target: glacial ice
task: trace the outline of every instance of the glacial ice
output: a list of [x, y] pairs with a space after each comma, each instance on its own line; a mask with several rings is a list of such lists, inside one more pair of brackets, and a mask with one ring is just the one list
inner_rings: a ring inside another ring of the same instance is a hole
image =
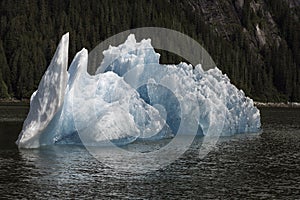
[[[107, 50], [103, 52], [104, 58], [95, 75], [87, 74], [88, 58], [88, 51], [84, 49], [77, 53], [67, 72], [68, 43], [69, 37], [67, 33], [62, 37], [55, 54], [39, 85], [38, 90], [31, 96], [30, 110], [17, 141], [18, 148], [36, 148], [44, 145], [59, 144], [79, 144], [83, 141], [85, 145], [97, 146], [107, 144], [107, 141], [112, 141], [116, 144], [126, 144], [138, 139], [158, 139], [173, 136], [177, 134], [188, 134], [194, 131], [205, 136], [211, 134], [219, 133], [223, 136], [249, 132], [256, 132], [260, 130], [260, 114], [258, 109], [253, 105], [253, 101], [231, 83], [228, 77], [217, 68], [204, 71], [200, 64], [194, 67], [185, 63], [181, 63], [177, 65], [163, 65], [159, 64], [160, 55], [154, 51], [150, 39], [137, 42], [134, 35], [129, 35], [125, 43], [115, 47], [110, 46]], [[184, 121], [184, 126], [179, 125]]]
[[62, 38], [60, 42], [53, 58], [47, 70], [43, 76], [38, 87], [38, 90], [32, 94], [30, 101], [30, 110], [28, 116], [24, 122], [22, 130], [17, 141], [18, 147], [25, 148], [36, 147], [40, 146], [39, 139], [42, 134], [47, 127], [53, 117], [60, 108], [64, 101], [65, 93], [65, 89], [67, 84], [68, 78], [67, 70], [68, 58], [69, 39], [69, 35], [67, 32]]

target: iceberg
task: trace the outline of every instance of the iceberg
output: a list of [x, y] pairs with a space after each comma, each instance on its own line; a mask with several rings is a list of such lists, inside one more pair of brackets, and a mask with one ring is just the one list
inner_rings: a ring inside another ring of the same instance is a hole
[[194, 67], [183, 62], [177, 65], [163, 65], [159, 63], [160, 56], [153, 48], [149, 39], [137, 42], [134, 35], [130, 34], [124, 43], [116, 47], [111, 46], [103, 52], [104, 58], [95, 75], [87, 74], [88, 60], [88, 51], [84, 49], [77, 53], [67, 72], [69, 35], [67, 34], [62, 37], [55, 54], [36, 91], [31, 97], [29, 114], [24, 122], [22, 130], [16, 143], [21, 148], [37, 148], [44, 145], [63, 144], [81, 144], [93, 146], [107, 145], [110, 141], [118, 145], [128, 144], [136, 140], [155, 140], [172, 137], [177, 134], [189, 134], [196, 131], [200, 135], [206, 136], [217, 132], [224, 136], [241, 133], [256, 132], [260, 131], [260, 113], [250, 98], [246, 97], [243, 91], [237, 89], [223, 73], [217, 68], [204, 71], [200, 64]]

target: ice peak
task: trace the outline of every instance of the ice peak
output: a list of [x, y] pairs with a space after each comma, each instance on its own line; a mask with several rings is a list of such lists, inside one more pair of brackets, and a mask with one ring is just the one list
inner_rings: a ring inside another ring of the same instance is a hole
[[124, 43], [117, 46], [110, 46], [107, 50], [103, 51], [104, 58], [100, 66], [96, 72], [97, 75], [101, 71], [105, 71], [109, 70], [112, 71], [117, 72], [117, 74], [121, 76], [134, 67], [138, 65], [143, 65], [147, 64], [154, 63], [158, 64], [159, 62], [160, 54], [156, 53], [151, 43], [151, 39], [144, 39], [139, 42], [136, 41], [134, 34], [130, 34], [127, 39]]
[[137, 44], [136, 39], [134, 34], [130, 34], [127, 38], [124, 44], [127, 45], [132, 44], [136, 44], [136, 42]]
[[42, 78], [39, 84], [38, 89], [31, 97], [30, 108], [29, 114], [24, 122], [22, 132], [21, 132], [17, 141], [18, 146], [24, 148], [34, 148], [39, 146], [39, 138], [43, 131], [47, 127], [51, 120], [60, 108], [64, 102], [65, 92], [68, 80], [67, 68], [68, 64], [69, 33], [66, 33], [62, 38], [60, 42], [48, 68]]

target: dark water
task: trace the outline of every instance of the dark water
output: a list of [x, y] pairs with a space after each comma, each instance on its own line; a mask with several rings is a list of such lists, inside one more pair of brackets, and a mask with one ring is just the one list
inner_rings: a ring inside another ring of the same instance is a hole
[[193, 145], [189, 151], [184, 154], [182, 158], [169, 166], [157, 171], [145, 174], [119, 173], [103, 165], [93, 158], [84, 148], [76, 146], [57, 146], [44, 148], [36, 150], [25, 150], [19, 151], [14, 144], [22, 125], [22, 121], [28, 111], [26, 106], [15, 106], [0, 105], [0, 198], [9, 199], [32, 199], [41, 198], [54, 199], [77, 198], [84, 199], [88, 198], [95, 199], [210, 199], [300, 199], [300, 109], [274, 108], [261, 109], [264, 132], [260, 135], [256, 134], [242, 135], [220, 139], [216, 148], [203, 159], [197, 158], [197, 145]]

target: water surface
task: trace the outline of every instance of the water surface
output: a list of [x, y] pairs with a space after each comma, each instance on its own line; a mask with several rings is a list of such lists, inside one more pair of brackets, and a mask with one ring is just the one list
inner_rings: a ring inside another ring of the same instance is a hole
[[197, 142], [176, 162], [160, 170], [145, 174], [134, 174], [117, 172], [94, 159], [82, 146], [59, 146], [45, 147], [33, 150], [18, 150], [14, 143], [22, 126], [23, 121], [28, 111], [28, 106], [18, 105], [6, 105], [0, 104], [0, 197], [6, 199], [27, 198], [25, 199], [44, 198], [50, 199], [79, 198], [118, 199], [122, 198], [133, 199], [217, 199], [247, 198], [252, 199], [300, 199], [300, 109], [280, 108], [261, 108], [263, 128], [263, 134], [243, 134], [220, 139], [215, 149], [208, 154], [203, 160], [197, 157], [198, 149]]

